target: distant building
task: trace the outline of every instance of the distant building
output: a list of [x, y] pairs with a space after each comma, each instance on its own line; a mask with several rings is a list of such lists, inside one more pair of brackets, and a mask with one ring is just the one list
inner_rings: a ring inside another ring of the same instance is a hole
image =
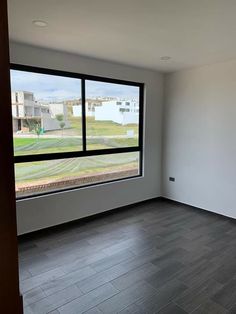
[[52, 117], [53, 118], [54, 118], [58, 115], [64, 115], [62, 116], [66, 117], [68, 116], [67, 107], [64, 103], [49, 103], [48, 105], [50, 113]]
[[[96, 102], [89, 100], [88, 102], [87, 100], [85, 105], [86, 111], [86, 116], [89, 117], [94, 117], [95, 115], [95, 108], [96, 108], [102, 105], [102, 102], [100, 101], [96, 101]], [[76, 104], [72, 106], [72, 113], [74, 117], [81, 117], [82, 115], [82, 108], [81, 104]]]
[[95, 108], [95, 120], [98, 121], [112, 121], [116, 123], [124, 125], [131, 124], [137, 124], [139, 121], [139, 105], [137, 101], [133, 100], [122, 100], [120, 101], [116, 100], [112, 100], [110, 101], [102, 102], [101, 106]]
[[63, 115], [65, 124], [65, 128], [71, 127], [67, 118], [67, 109], [65, 103], [59, 103], [41, 104], [35, 101], [33, 93], [25, 91], [14, 91], [11, 96], [12, 98], [12, 106], [13, 128], [13, 132], [22, 131], [26, 131], [29, 129], [29, 125], [33, 123], [33, 122], [40, 123], [42, 129], [45, 131], [57, 130], [60, 129], [60, 123], [56, 117], [59, 113]]
[[19, 91], [17, 92], [12, 92], [12, 113], [14, 117], [24, 118], [25, 117], [40, 117], [41, 113], [40, 108], [40, 104], [37, 103], [34, 98], [33, 93], [28, 92], [24, 91]]

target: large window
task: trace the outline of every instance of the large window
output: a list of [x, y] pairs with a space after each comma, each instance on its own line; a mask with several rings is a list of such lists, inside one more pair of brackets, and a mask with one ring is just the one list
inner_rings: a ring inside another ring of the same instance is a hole
[[18, 198], [26, 197], [95, 184], [128, 178], [142, 175], [142, 138], [143, 84], [46, 69], [17, 65], [12, 65], [11, 72], [12, 104], [16, 192]]

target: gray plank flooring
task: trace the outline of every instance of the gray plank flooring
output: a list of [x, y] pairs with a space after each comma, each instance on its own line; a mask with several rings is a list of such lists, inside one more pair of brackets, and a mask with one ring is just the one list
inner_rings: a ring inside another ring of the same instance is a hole
[[211, 314], [236, 314], [236, 221], [231, 219], [185, 205], [162, 199], [158, 199], [131, 206], [123, 210], [112, 212], [106, 215], [83, 221], [79, 221], [66, 225], [42, 231], [19, 238], [20, 278], [20, 285], [24, 300], [24, 311], [28, 314], [60, 313], [68, 314], [73, 313], [98, 314], [127, 313], [146, 314], [150, 313], [171, 314], [198, 314], [202, 313]]

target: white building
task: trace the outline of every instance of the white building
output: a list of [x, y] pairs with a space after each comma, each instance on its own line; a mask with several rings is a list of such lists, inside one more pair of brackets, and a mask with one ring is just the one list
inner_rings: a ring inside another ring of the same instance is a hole
[[[96, 104], [93, 104], [86, 102], [85, 106], [86, 110], [86, 116], [89, 117], [94, 117], [95, 115], [95, 110]], [[73, 105], [72, 108], [72, 113], [74, 117], [81, 117], [82, 115], [82, 105], [80, 104], [76, 105]]]
[[41, 128], [45, 131], [57, 130], [60, 129], [60, 123], [57, 119], [58, 114], [63, 114], [63, 120], [65, 123], [65, 128], [69, 128], [70, 124], [67, 118], [67, 106], [63, 103], [59, 103], [41, 104], [35, 101], [33, 93], [25, 91], [16, 91], [12, 93], [12, 106], [13, 128], [13, 132], [22, 131], [27, 131], [29, 122], [34, 121], [40, 123]]
[[42, 117], [41, 121], [41, 125], [44, 131], [49, 131], [56, 130], [60, 129], [60, 123], [57, 119], [57, 115], [63, 115], [63, 120], [65, 124], [64, 128], [70, 128], [70, 124], [68, 120], [67, 119], [68, 115], [67, 106], [63, 103], [48, 103], [50, 104], [46, 105], [48, 107], [48, 111], [41, 111], [41, 117]]
[[122, 125], [133, 124], [137, 124], [139, 121], [139, 105], [137, 101], [133, 100], [122, 100], [120, 101], [116, 100], [112, 100], [110, 101], [102, 102], [101, 106], [95, 108], [95, 120], [100, 121], [112, 121]]
[[56, 118], [57, 115], [63, 115], [65, 117], [69, 116], [68, 115], [67, 106], [63, 103], [49, 103], [48, 106], [52, 117], [55, 118]]
[[40, 109], [41, 105], [36, 102], [34, 98], [33, 93], [24, 91], [18, 91], [16, 92], [12, 92], [12, 111], [13, 117], [17, 117], [21, 118], [28, 117], [40, 117], [41, 113]]

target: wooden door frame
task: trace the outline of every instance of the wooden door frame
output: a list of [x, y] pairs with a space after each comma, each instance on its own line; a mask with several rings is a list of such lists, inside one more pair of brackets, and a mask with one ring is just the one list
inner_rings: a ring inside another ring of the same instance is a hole
[[8, 19], [7, 10], [7, 0], [1, 0], [0, 3], [0, 85], [0, 115], [1, 119], [0, 126], [0, 205], [0, 249], [1, 253], [0, 262], [0, 312], [6, 314], [23, 314], [22, 299], [19, 290], [18, 248], [17, 243], [16, 207], [15, 195], [14, 172], [13, 147], [12, 117], [11, 110], [10, 70], [9, 51]]

